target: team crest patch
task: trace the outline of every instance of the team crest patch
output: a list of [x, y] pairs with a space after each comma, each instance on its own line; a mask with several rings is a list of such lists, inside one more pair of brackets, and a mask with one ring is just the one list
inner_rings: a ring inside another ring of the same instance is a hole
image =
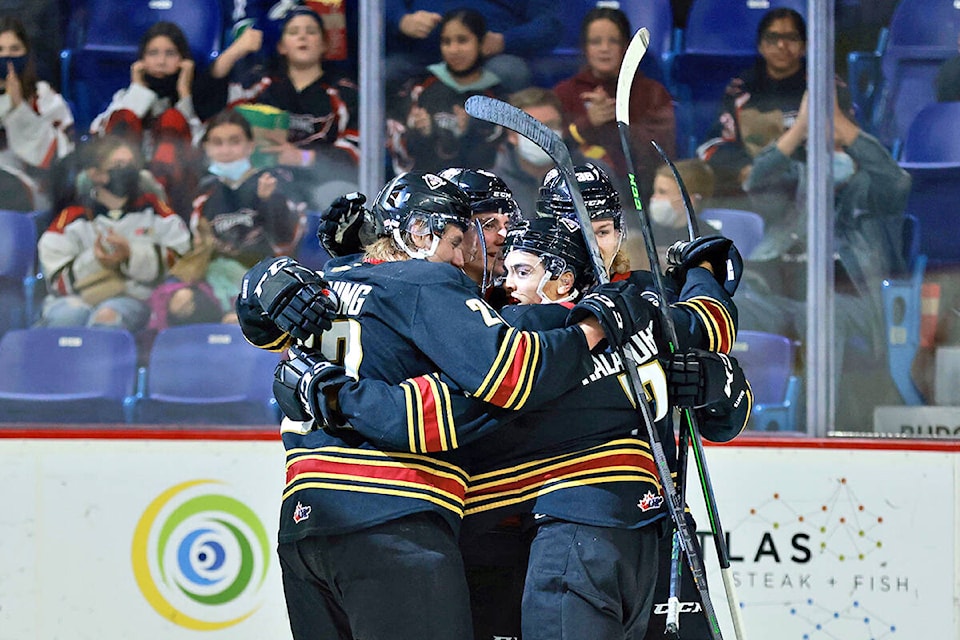
[[293, 518], [294, 522], [298, 524], [302, 521], [306, 520], [310, 517], [310, 513], [313, 507], [309, 506], [304, 506], [298, 501], [294, 511]]
[[644, 512], [659, 508], [663, 503], [664, 498], [659, 495], [654, 495], [652, 492], [648, 491], [638, 503], [638, 507]]

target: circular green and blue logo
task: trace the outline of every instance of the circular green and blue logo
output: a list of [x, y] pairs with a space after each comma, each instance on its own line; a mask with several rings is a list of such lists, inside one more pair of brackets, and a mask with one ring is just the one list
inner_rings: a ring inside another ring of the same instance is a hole
[[270, 551], [266, 530], [252, 509], [235, 498], [212, 491], [213, 487], [222, 483], [212, 480], [195, 480], [179, 484], [164, 491], [146, 508], [135, 529], [132, 545], [132, 563], [136, 582], [147, 601], [161, 616], [181, 626], [196, 630], [218, 630], [234, 625], [250, 617], [261, 606], [259, 593], [268, 572]]

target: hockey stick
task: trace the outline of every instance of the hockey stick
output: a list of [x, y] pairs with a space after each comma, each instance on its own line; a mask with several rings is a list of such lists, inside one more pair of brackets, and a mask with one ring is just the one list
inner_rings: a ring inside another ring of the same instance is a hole
[[[744, 636], [742, 615], [738, 604], [730, 563], [730, 558], [725, 536], [719, 518], [715, 495], [704, 455], [702, 442], [693, 425], [688, 422], [688, 430], [681, 433], [683, 435], [690, 434], [692, 446], [700, 475], [701, 484], [709, 516], [722, 577], [735, 630], [736, 637], [742, 640]], [[686, 212], [688, 229], [692, 240], [699, 236], [699, 225], [689, 193], [676, 167], [656, 141], [651, 141], [661, 157], [670, 168], [680, 191]], [[685, 467], [686, 447], [684, 443], [681, 453]]]
[[[594, 231], [585, 206], [568, 149], [560, 137], [548, 127], [520, 109], [496, 99], [485, 96], [472, 96], [465, 103], [466, 112], [474, 117], [506, 127], [533, 141], [553, 159], [571, 194], [576, 212], [598, 281], [604, 283], [609, 281], [609, 276], [603, 263]], [[629, 366], [625, 366], [635, 404], [642, 418], [670, 516], [676, 526], [682, 546], [688, 557], [694, 582], [698, 589], [705, 613], [710, 621], [711, 637], [715, 640], [723, 640], [707, 588], [703, 563], [696, 549], [693, 536], [683, 515], [684, 504], [678, 498], [664, 451], [637, 367], [630, 350], [619, 347], [617, 353]]]
[[[629, 106], [632, 83], [649, 43], [649, 32], [643, 27], [636, 32], [625, 52], [618, 78], [615, 111], [621, 146], [625, 157], [632, 194], [650, 264], [650, 269], [657, 292], [661, 299], [660, 309], [673, 351], [678, 343], [676, 328], [666, 303], [662, 273], [649, 219], [643, 207], [637, 184], [635, 165], [632, 156], [629, 133]], [[714, 500], [696, 418], [692, 410], [688, 410], [684, 413], [709, 512], [730, 612], [733, 619], [737, 639], [743, 640], [742, 625], [729, 568], [729, 559]], [[704, 611], [712, 632], [719, 634], [719, 625], [712, 607], [704, 603]], [[692, 217], [692, 204], [687, 196], [684, 201], [688, 209], [688, 229], [695, 231], [695, 221]], [[671, 597], [668, 608], [676, 611], [679, 600], [671, 584]], [[682, 470], [685, 475], [687, 443], [681, 439]], [[697, 578], [693, 567], [694, 561], [689, 549], [682, 549], [687, 553], [695, 583]], [[674, 632], [678, 631], [679, 617], [678, 613], [671, 619], [668, 615], [668, 621], [672, 623]], [[682, 489], [685, 484], [685, 477], [677, 476]], [[676, 179], [680, 174], [670, 162]], [[705, 586], [700, 592], [707, 592]]]

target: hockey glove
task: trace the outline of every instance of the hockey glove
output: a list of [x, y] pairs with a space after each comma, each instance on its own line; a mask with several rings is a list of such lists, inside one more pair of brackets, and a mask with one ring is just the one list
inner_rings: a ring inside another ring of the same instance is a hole
[[327, 283], [315, 272], [286, 257], [265, 259], [250, 269], [245, 276], [241, 288], [241, 295], [245, 294], [258, 301], [265, 314], [273, 321], [280, 330], [302, 341], [329, 329], [336, 317], [339, 301], [335, 293], [327, 288]]
[[732, 240], [719, 235], [711, 235], [697, 238], [691, 241], [677, 241], [667, 251], [668, 268], [666, 274], [677, 283], [678, 289], [682, 289], [688, 270], [699, 266], [704, 262], [708, 262], [711, 266], [714, 277], [721, 286], [732, 296], [738, 287], [743, 271], [743, 260]]
[[287, 417], [297, 421], [305, 421], [314, 419], [325, 428], [334, 429], [343, 427], [347, 421], [340, 412], [337, 395], [341, 386], [354, 379], [346, 375], [344, 368], [327, 361], [317, 352], [291, 348], [290, 359], [282, 361], [276, 366], [273, 386], [274, 396], [283, 412]]
[[651, 322], [653, 311], [652, 304], [641, 296], [641, 290], [633, 284], [626, 281], [618, 281], [598, 285], [572, 308], [566, 320], [566, 325], [570, 326], [579, 322], [590, 315], [595, 316], [600, 323], [609, 344], [618, 346], [626, 343], [631, 336]]
[[317, 235], [320, 243], [331, 256], [338, 257], [361, 252], [363, 248], [363, 243], [361, 239], [361, 229], [369, 212], [362, 206], [366, 201], [366, 197], [357, 191], [336, 198], [320, 215], [320, 222]]
[[736, 395], [745, 387], [745, 376], [736, 358], [725, 354], [697, 349], [692, 349], [686, 352], [674, 353], [667, 367], [667, 383], [671, 404], [681, 408], [703, 409], [713, 415], [728, 415], [737, 399]]

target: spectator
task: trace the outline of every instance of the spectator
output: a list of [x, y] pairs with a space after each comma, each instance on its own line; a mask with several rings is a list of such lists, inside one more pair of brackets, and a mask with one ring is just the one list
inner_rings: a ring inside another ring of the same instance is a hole
[[387, 123], [395, 173], [400, 173], [411, 170], [437, 172], [452, 166], [487, 168], [492, 166], [503, 129], [490, 123], [469, 117], [464, 108], [467, 98], [476, 95], [499, 97], [501, 93], [499, 78], [484, 67], [481, 44], [486, 33], [486, 24], [482, 15], [471, 9], [458, 9], [444, 15], [439, 26], [441, 62], [428, 66], [429, 76], [411, 88], [396, 115], [388, 118]]
[[[289, 195], [297, 200], [307, 202], [308, 208], [320, 210], [329, 204], [318, 185], [335, 181], [356, 184], [359, 155], [359, 133], [357, 129], [358, 96], [356, 84], [348, 79], [333, 77], [324, 70], [323, 61], [327, 45], [326, 31], [319, 15], [308, 7], [296, 7], [286, 14], [277, 48], [276, 70], [251, 82], [232, 83], [229, 90], [229, 104], [257, 103], [271, 106], [289, 113], [289, 126], [285, 141], [278, 145], [266, 147], [262, 150], [275, 155], [277, 164], [286, 167], [295, 178]], [[213, 65], [211, 75], [215, 78], [227, 78], [236, 62], [244, 56], [259, 50], [263, 37], [256, 29], [247, 29], [234, 44], [237, 49]], [[340, 184], [337, 194], [349, 189]]]
[[95, 141], [85, 171], [94, 186], [85, 200], [62, 210], [39, 239], [38, 250], [40, 265], [48, 284], [48, 295], [44, 303], [41, 323], [50, 326], [111, 326], [136, 331], [145, 327], [149, 318], [148, 299], [153, 289], [164, 277], [177, 258], [190, 248], [190, 234], [184, 221], [152, 193], [140, 192], [141, 162], [137, 148], [123, 138], [106, 136]]
[[[935, 82], [937, 100], [941, 102], [960, 101], [960, 54], [942, 63]], [[960, 49], [960, 36], [958, 36], [958, 49]]]
[[[504, 141], [499, 150], [492, 171], [503, 179], [510, 188], [524, 218], [532, 219], [536, 217], [536, 203], [540, 187], [544, 177], [554, 166], [552, 159], [532, 141], [512, 131], [507, 131]], [[537, 87], [529, 87], [508, 96], [509, 103], [527, 113], [550, 128], [563, 138], [562, 106], [556, 95], [548, 89]], [[574, 143], [569, 145], [575, 163], [581, 164], [584, 160]]]
[[549, 51], [558, 44], [563, 31], [561, 4], [550, 0], [515, 0], [509, 3], [495, 0], [385, 0], [386, 56], [385, 81], [388, 95], [393, 95], [407, 78], [422, 75], [424, 67], [434, 61], [439, 45], [439, 24], [443, 15], [454, 9], [467, 8], [475, 10], [485, 17], [489, 28], [481, 43], [481, 51], [487, 62], [487, 68], [501, 79], [505, 91], [514, 92], [530, 85], [531, 73], [526, 58]]
[[243, 274], [256, 263], [269, 256], [291, 254], [302, 233], [301, 216], [284, 195], [279, 179], [268, 170], [255, 170], [250, 159], [254, 149], [253, 135], [249, 124], [243, 116], [232, 110], [225, 110], [210, 120], [201, 143], [209, 163], [208, 175], [202, 180], [191, 217], [191, 228], [195, 234], [210, 239], [199, 244], [210, 248], [210, 262], [205, 274], [223, 309], [232, 309]]
[[792, 8], [776, 8], [767, 12], [760, 21], [757, 32], [758, 58], [754, 66], [730, 81], [726, 89], [718, 122], [711, 133], [712, 137], [698, 149], [698, 155], [709, 163], [716, 176], [716, 195], [734, 198], [730, 205], [739, 208], [747, 208], [736, 198], [743, 198], [742, 186], [748, 173], [753, 157], [794, 123], [801, 99], [806, 89], [806, 27], [803, 17]]
[[[656, 171], [653, 182], [653, 194], [650, 198], [647, 211], [651, 225], [651, 231], [657, 247], [660, 264], [666, 266], [666, 251], [674, 242], [690, 240], [688, 228], [688, 217], [680, 189], [668, 164], [662, 164]], [[709, 165], [696, 157], [676, 162], [675, 166], [688, 192], [695, 213], [702, 211], [704, 204], [712, 197], [714, 189], [714, 177]], [[701, 228], [702, 232], [710, 230]]]
[[0, 191], [3, 195], [3, 209], [30, 211], [48, 208], [52, 205], [50, 171], [53, 163], [69, 154], [74, 148], [72, 139], [73, 117], [69, 107], [62, 97], [46, 82], [38, 80], [32, 47], [23, 25], [17, 18], [4, 17], [0, 19], [0, 121]]
[[[587, 63], [577, 74], [558, 83], [553, 89], [562, 103], [565, 124], [587, 158], [604, 160], [619, 178], [625, 178], [628, 172], [620, 141], [615, 110], [617, 82], [624, 54], [633, 33], [626, 15], [618, 8], [598, 7], [588, 11], [581, 24], [580, 44]], [[647, 196], [654, 172], [661, 158], [650, 141], [655, 139], [671, 158], [675, 157], [676, 141], [675, 117], [671, 95], [663, 85], [638, 71], [633, 83], [630, 96], [630, 137], [636, 173], [643, 196]]]
[[[862, 131], [835, 99], [834, 111], [835, 257], [835, 294], [837, 372], [839, 382], [852, 379], [844, 369], [845, 347], [866, 344], [868, 358], [883, 358], [886, 341], [880, 299], [881, 281], [906, 269], [902, 251], [903, 215], [911, 183], [910, 177], [876, 138]], [[805, 93], [793, 125], [755, 157], [745, 187], [758, 212], [765, 217], [765, 236], [748, 260], [743, 287], [737, 296], [741, 328], [770, 331], [801, 339], [806, 335], [806, 267], [807, 223], [805, 142], [808, 134], [807, 98]], [[849, 424], [870, 425], [872, 406], [858, 406], [858, 401], [878, 397], [876, 391], [886, 380], [886, 366], [875, 367], [870, 382], [872, 392], [846, 394], [838, 405], [851, 412]]]
[[137, 145], [149, 160], [149, 168], [167, 191], [172, 208], [186, 219], [190, 209], [190, 198], [196, 189], [200, 163], [199, 155], [192, 146], [192, 139], [202, 132], [202, 124], [194, 105], [194, 88], [205, 83], [195, 83], [195, 65], [185, 36], [180, 28], [172, 22], [161, 21], [151, 25], [141, 39], [136, 60], [131, 66], [131, 82], [129, 86], [116, 92], [108, 108], [91, 122], [91, 133], [99, 135], [110, 133], [124, 136]]

